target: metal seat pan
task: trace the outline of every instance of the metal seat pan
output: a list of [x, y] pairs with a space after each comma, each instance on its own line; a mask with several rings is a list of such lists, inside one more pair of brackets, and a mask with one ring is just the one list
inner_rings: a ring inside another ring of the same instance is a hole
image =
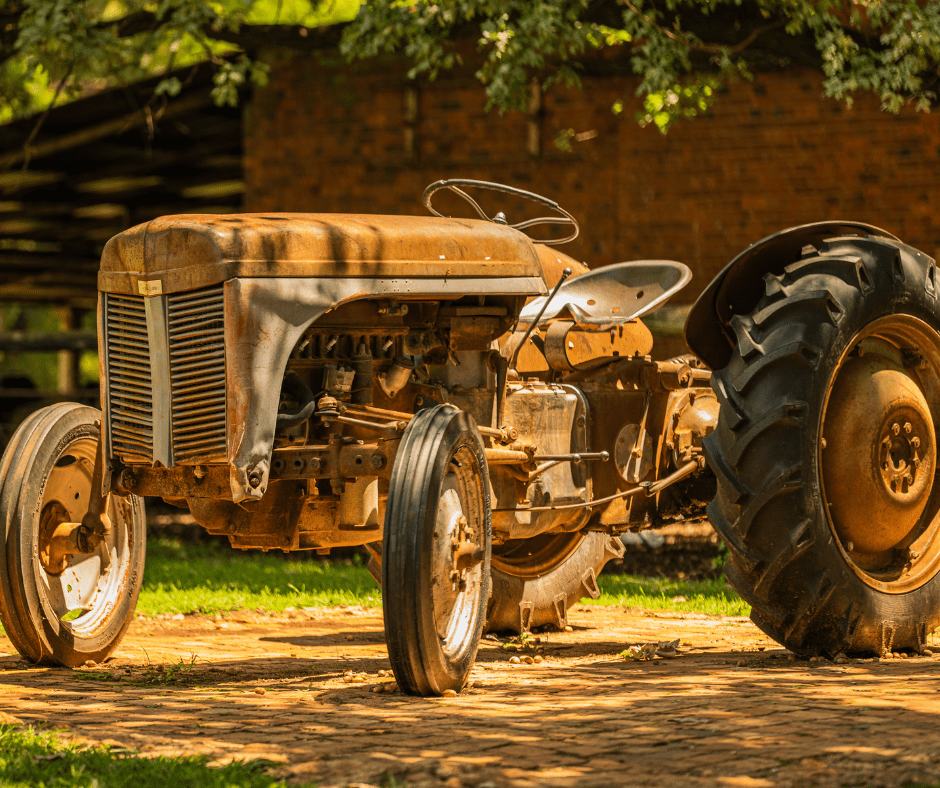
[[[687, 266], [679, 262], [664, 260], [646, 260], [619, 263], [594, 270], [566, 281], [551, 300], [539, 322], [544, 322], [568, 312], [578, 326], [600, 330], [631, 321], [662, 306], [674, 293], [681, 289], [690, 281], [692, 274]], [[520, 315], [520, 324], [527, 325], [535, 320], [549, 296], [544, 296], [527, 303]]]

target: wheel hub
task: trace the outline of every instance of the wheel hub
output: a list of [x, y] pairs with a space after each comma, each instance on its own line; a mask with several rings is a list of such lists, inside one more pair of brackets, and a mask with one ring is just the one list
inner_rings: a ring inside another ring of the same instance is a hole
[[481, 566], [485, 556], [483, 546], [476, 541], [481, 536], [478, 518], [471, 499], [467, 494], [470, 464], [455, 463], [451, 472], [445, 476], [438, 501], [434, 533], [432, 565], [438, 568], [432, 587], [432, 600], [437, 633], [445, 648], [462, 642], [469, 607], [480, 591]]
[[81, 523], [69, 522], [69, 514], [59, 501], [54, 501], [43, 507], [40, 519], [39, 544], [39, 553], [40, 563], [48, 574], [56, 576], [62, 574], [68, 565], [69, 558], [76, 554], [87, 554], [93, 552], [94, 548], [92, 535]]
[[887, 490], [894, 495], [903, 496], [912, 494], [916, 488], [915, 480], [923, 481], [922, 464], [919, 454], [921, 442], [919, 435], [914, 434], [912, 422], [906, 421], [902, 424], [896, 421], [889, 426], [884, 426], [881, 444], [880, 460], [882, 479]]
[[830, 518], [843, 545], [850, 553], [877, 556], [900, 546], [915, 528], [928, 502], [936, 463], [935, 430], [926, 398], [914, 380], [887, 357], [873, 354], [849, 359], [841, 369], [831, 391], [824, 429], [825, 448], [822, 454], [822, 467]]
[[467, 571], [483, 560], [482, 548], [473, 541], [473, 530], [468, 521], [467, 517], [462, 514], [457, 518], [456, 526], [451, 539], [451, 570], [449, 576], [453, 590], [462, 592], [466, 590], [467, 584]]

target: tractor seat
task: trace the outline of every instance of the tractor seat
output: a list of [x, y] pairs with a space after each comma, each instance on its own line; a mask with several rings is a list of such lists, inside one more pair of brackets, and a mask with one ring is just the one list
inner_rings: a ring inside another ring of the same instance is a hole
[[598, 331], [631, 321], [661, 306], [676, 292], [684, 287], [691, 279], [691, 270], [682, 263], [665, 260], [646, 260], [620, 263], [603, 267], [567, 280], [555, 295], [536, 298], [527, 304], [520, 313], [519, 325], [528, 325], [534, 321], [547, 300], [551, 299], [539, 322], [544, 322], [563, 314], [566, 309], [577, 325], [585, 329]]

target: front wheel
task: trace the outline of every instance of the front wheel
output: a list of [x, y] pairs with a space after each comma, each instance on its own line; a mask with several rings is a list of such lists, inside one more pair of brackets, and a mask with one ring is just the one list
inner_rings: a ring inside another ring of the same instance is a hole
[[940, 391], [940, 311], [936, 265], [929, 257], [896, 241], [850, 237], [828, 240], [818, 250], [807, 246], [802, 259], [765, 278], [766, 292], [752, 314], [731, 320], [738, 342], [729, 365], [712, 376], [721, 407], [717, 430], [704, 440], [706, 454], [718, 480], [718, 494], [707, 511], [730, 551], [725, 571], [731, 583], [752, 606], [752, 620], [778, 642], [801, 654], [922, 650], [928, 634], [940, 623], [940, 485], [936, 484]]
[[0, 618], [14, 646], [26, 659], [35, 663], [78, 666], [89, 660], [100, 662], [116, 648], [132, 619], [142, 581], [145, 550], [145, 519], [142, 501], [133, 495], [123, 499], [111, 494], [107, 511], [112, 531], [93, 550], [56, 558], [51, 547], [56, 528], [63, 523], [82, 521], [92, 495], [92, 477], [98, 445], [100, 411], [73, 403], [61, 403], [34, 412], [16, 431], [0, 462], [0, 556], [5, 562], [5, 571], [0, 572]]
[[487, 467], [482, 439], [472, 417], [450, 405], [439, 405], [420, 411], [406, 428], [391, 476], [386, 511], [383, 550], [383, 609], [387, 644], [393, 671], [400, 687], [410, 695], [441, 695], [446, 690], [459, 691], [465, 684], [476, 655], [483, 629], [489, 586], [491, 519]]

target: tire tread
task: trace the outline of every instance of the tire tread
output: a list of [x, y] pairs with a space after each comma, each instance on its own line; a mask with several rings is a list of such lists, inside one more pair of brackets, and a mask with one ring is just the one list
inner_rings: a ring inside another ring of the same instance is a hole
[[894, 611], [906, 608], [896, 596], [886, 601], [856, 577], [842, 558], [819, 503], [813, 442], [821, 394], [839, 351], [857, 330], [861, 314], [891, 314], [900, 305], [916, 304], [927, 321], [939, 327], [934, 260], [892, 239], [840, 237], [803, 249], [801, 259], [782, 267], [783, 274], [764, 276], [765, 294], [751, 314], [734, 316], [729, 323], [739, 343], [726, 367], [713, 373], [713, 386], [721, 404], [718, 427], [704, 441], [705, 456], [717, 479], [718, 493], [707, 509], [710, 519], [729, 550], [725, 576], [752, 607], [751, 619], [767, 634], [797, 652], [807, 654], [845, 650], [882, 652], [889, 648], [923, 648], [923, 633], [940, 623], [940, 579], [934, 577], [922, 596], [934, 601], [908, 611], [901, 622]]

